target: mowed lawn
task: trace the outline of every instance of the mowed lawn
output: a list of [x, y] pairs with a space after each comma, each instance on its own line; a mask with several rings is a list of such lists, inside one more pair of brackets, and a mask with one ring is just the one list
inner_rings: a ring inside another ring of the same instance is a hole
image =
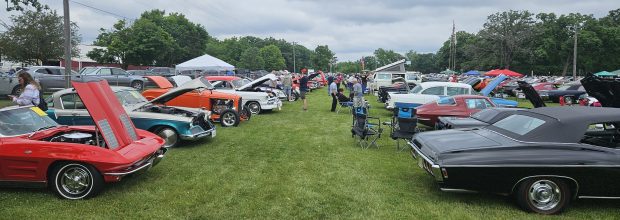
[[[0, 219], [253, 219], [474, 219], [537, 219], [545, 216], [527, 213], [520, 210], [510, 197], [485, 194], [457, 194], [441, 192], [430, 176], [417, 166], [408, 151], [397, 152], [394, 141], [389, 138], [389, 128], [385, 129], [380, 141], [380, 148], [360, 149], [350, 136], [351, 116], [346, 112], [338, 114], [329, 112], [331, 100], [324, 88], [308, 94], [309, 110], [304, 112], [301, 108], [301, 102], [285, 103], [282, 111], [276, 111], [259, 115], [235, 128], [218, 128], [216, 138], [197, 142], [190, 142], [171, 150], [160, 164], [144, 174], [125, 178], [121, 183], [107, 184], [99, 196], [88, 200], [72, 201], [59, 199], [48, 190], [10, 189], [0, 188]], [[563, 214], [545, 218], [590, 219], [620, 219], [620, 202], [612, 200], [578, 200]], [[390, 113], [372, 96], [367, 96], [373, 106], [371, 113], [388, 120]], [[0, 102], [3, 106], [9, 102]]]

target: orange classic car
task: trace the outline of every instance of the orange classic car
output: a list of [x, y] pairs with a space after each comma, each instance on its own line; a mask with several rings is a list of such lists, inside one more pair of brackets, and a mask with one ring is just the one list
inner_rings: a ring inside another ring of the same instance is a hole
[[145, 90], [142, 95], [149, 100], [167, 98], [162, 94], [177, 93], [183, 93], [170, 100], [159, 100], [158, 103], [164, 103], [169, 106], [176, 106], [207, 109], [212, 112], [211, 121], [218, 122], [224, 127], [233, 126], [237, 126], [240, 121], [250, 120], [251, 114], [242, 104], [242, 98], [238, 95], [219, 92], [213, 90], [213, 86], [203, 76], [181, 84], [177, 82], [178, 87], [174, 88], [171, 82], [165, 78], [160, 76], [145, 76], [155, 84], [158, 88]]

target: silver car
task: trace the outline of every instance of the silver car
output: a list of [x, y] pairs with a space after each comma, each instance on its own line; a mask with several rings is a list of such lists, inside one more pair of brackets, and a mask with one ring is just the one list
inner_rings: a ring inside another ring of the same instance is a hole
[[6, 73], [0, 73], [0, 95], [19, 95], [21, 92], [21, 88], [17, 79], [16, 75], [10, 75]]
[[146, 80], [141, 76], [135, 76], [120, 68], [112, 67], [85, 67], [80, 70], [81, 77], [97, 76], [106, 79], [111, 86], [127, 86], [132, 87], [139, 90], [143, 90]]
[[[26, 68], [26, 69], [29, 74], [41, 84], [42, 90], [47, 92], [52, 91], [56, 91], [64, 89], [66, 84], [65, 73], [66, 72], [64, 67], [56, 66], [34, 66]], [[78, 73], [72, 70], [70, 76], [71, 80], [76, 80], [78, 76]]]

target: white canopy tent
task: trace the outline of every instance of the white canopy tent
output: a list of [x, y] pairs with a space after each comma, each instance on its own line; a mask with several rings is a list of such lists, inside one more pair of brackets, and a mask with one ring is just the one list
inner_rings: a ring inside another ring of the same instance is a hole
[[221, 71], [234, 70], [236, 67], [210, 55], [206, 54], [201, 56], [182, 63], [175, 66], [177, 72], [188, 70], [193, 70], [206, 71], [210, 70]]

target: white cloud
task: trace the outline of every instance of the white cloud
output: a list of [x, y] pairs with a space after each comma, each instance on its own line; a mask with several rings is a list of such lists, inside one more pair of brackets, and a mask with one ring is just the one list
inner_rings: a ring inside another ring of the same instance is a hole
[[[181, 0], [177, 1], [161, 0], [109, 0], [105, 1], [93, 0], [71, 0], [70, 4], [71, 10], [71, 19], [79, 25], [84, 44], [92, 42], [96, 37], [100, 28], [108, 29], [121, 17], [135, 19], [144, 11], [155, 9], [183, 13], [190, 21], [204, 25], [210, 35], [221, 39], [232, 36], [244, 36], [273, 37], [297, 42], [312, 50], [318, 45], [329, 45], [330, 49], [335, 52], [340, 61], [353, 60], [370, 55], [378, 48], [390, 49], [402, 53], [411, 50], [422, 52], [435, 52], [450, 35], [453, 19], [458, 29], [474, 33], [481, 29], [488, 15], [507, 10], [528, 10], [534, 13], [549, 12], [564, 14], [575, 12], [585, 14], [593, 14], [597, 17], [605, 16], [609, 11], [620, 7], [617, 0], [584, 1], [576, 0], [552, 0], [546, 1], [526, 0], [520, 1], [508, 0], [384, 0], [380, 1], [372, 0], [241, 0], [234, 1], [214, 0]], [[62, 1], [54, 0], [41, 0], [46, 4], [62, 13]], [[0, 19], [9, 22], [8, 15], [16, 13], [1, 13]], [[80, 3], [113, 13], [113, 15], [80, 5]]]

